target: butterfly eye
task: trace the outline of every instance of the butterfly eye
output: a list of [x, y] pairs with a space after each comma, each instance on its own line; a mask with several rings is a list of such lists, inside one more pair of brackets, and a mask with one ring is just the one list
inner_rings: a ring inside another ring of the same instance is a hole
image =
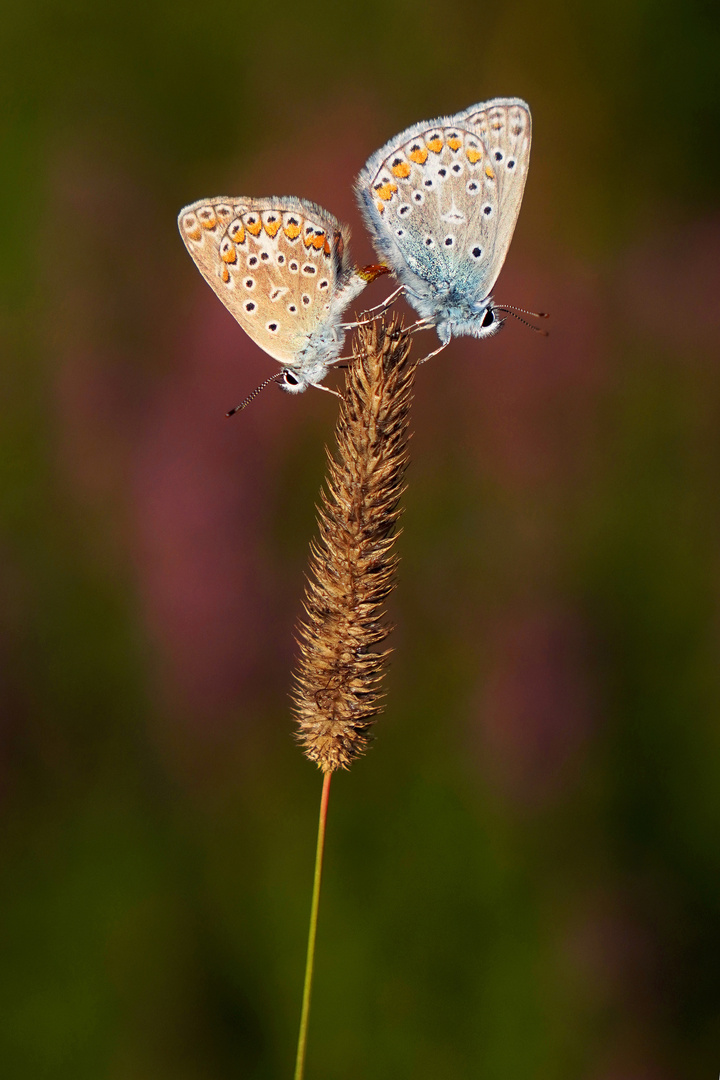
[[291, 386], [295, 386], [299, 385], [299, 380], [293, 375], [288, 371], [283, 371], [283, 380], [286, 384]]
[[494, 323], [495, 319], [492, 309], [488, 308], [485, 313], [481, 322], [481, 327], [489, 327]]

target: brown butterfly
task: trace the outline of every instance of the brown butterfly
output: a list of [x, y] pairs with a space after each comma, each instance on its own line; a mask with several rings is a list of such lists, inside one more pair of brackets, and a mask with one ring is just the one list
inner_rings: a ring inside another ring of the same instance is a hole
[[206, 198], [184, 208], [178, 217], [179, 229], [187, 249], [206, 281], [251, 338], [284, 368], [268, 382], [277, 379], [285, 390], [296, 394], [319, 384], [339, 358], [347, 327], [341, 320], [346, 308], [374, 278], [388, 271], [384, 265], [355, 269], [348, 252], [349, 229], [323, 208], [300, 198], [286, 196], [263, 198]]

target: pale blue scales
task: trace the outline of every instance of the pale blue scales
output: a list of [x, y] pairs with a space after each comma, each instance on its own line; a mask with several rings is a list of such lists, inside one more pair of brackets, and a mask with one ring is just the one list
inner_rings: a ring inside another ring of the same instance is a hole
[[433, 324], [443, 345], [457, 335], [489, 336], [503, 325], [494, 313], [491, 294], [507, 253], [518, 217], [528, 170], [531, 141], [531, 117], [528, 105], [519, 98], [496, 98], [449, 116], [413, 125], [388, 142], [369, 159], [356, 182], [357, 197], [377, 250], [403, 287], [408, 300], [421, 317]]

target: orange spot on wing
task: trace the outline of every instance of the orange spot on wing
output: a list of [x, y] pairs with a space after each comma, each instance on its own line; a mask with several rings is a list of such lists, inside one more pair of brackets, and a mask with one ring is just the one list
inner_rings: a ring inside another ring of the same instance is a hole
[[245, 239], [245, 232], [244, 228], [241, 223], [239, 227], [231, 237], [236, 244], [243, 244]]
[[301, 229], [300, 225], [287, 224], [284, 229], [284, 233], [289, 240], [294, 240], [300, 235]]
[[226, 265], [224, 265], [221, 272], [221, 277], [224, 283], [228, 283], [230, 279], [230, 276], [228, 268]]
[[416, 149], [412, 149], [408, 156], [414, 162], [421, 165], [424, 164], [428, 156], [428, 151], [423, 147], [419, 147]]
[[448, 138], [447, 143], [448, 147], [453, 151], [457, 151], [461, 147], [462, 143], [461, 139], [454, 136]]
[[214, 213], [207, 217], [203, 217], [200, 219], [202, 227], [207, 230], [213, 229], [217, 224], [217, 219]]
[[324, 232], [319, 235], [314, 235], [311, 241], [312, 245], [316, 250], [320, 250], [323, 248], [325, 241], [325, 234]]
[[188, 238], [194, 241], [199, 241], [202, 235], [202, 231], [200, 227], [196, 225], [192, 230], [188, 230], [187, 233]]
[[279, 217], [273, 221], [264, 223], [265, 232], [273, 239], [281, 227], [281, 218]]
[[385, 207], [384, 203], [380, 202], [376, 202], [376, 206], [379, 212], [383, 214]]
[[221, 254], [221, 258], [224, 263], [229, 264], [234, 264], [237, 260], [237, 254], [235, 248], [231, 245], [225, 252]]
[[379, 198], [385, 201], [390, 201], [398, 189], [397, 185], [390, 182], [375, 187], [376, 194]]
[[411, 171], [410, 165], [406, 162], [402, 162], [392, 167], [393, 174], [397, 177], [403, 179], [409, 176]]
[[482, 151], [478, 149], [473, 148], [469, 148], [466, 152], [466, 156], [470, 163], [475, 164], [481, 159], [482, 155]]
[[443, 144], [442, 138], [438, 136], [438, 137], [432, 139], [427, 142], [428, 149], [437, 154], [441, 151]]
[[490, 180], [495, 179], [495, 175], [494, 171], [490, 165], [487, 165], [484, 170], [486, 175]]
[[261, 232], [262, 228], [262, 223], [259, 217], [253, 222], [246, 222], [246, 226], [247, 230], [251, 235], [256, 236]]
[[323, 251], [326, 256], [329, 256], [331, 251], [329, 241], [326, 236], [323, 247]]

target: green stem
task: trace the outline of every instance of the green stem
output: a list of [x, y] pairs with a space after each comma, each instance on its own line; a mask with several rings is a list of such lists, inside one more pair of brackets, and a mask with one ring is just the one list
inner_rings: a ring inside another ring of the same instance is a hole
[[332, 773], [327, 771], [324, 776], [321, 798], [311, 911], [301, 1017], [294, 1080], [303, 1080], [308, 1023], [314, 964], [314, 960], [324, 845], [330, 784]]

